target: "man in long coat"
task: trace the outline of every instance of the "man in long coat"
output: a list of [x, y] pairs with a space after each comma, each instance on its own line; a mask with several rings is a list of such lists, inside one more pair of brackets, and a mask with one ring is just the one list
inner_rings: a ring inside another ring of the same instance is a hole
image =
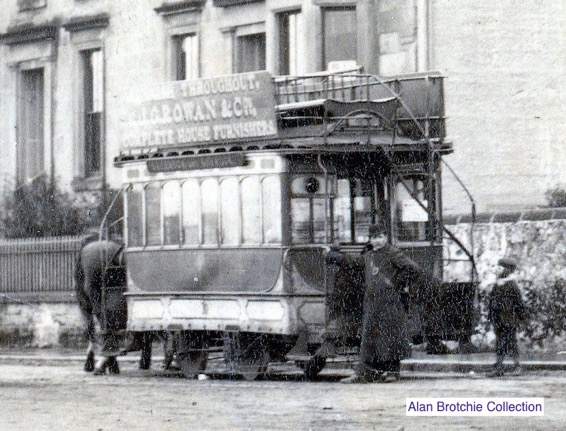
[[410, 351], [407, 310], [413, 284], [422, 283], [423, 273], [419, 266], [402, 252], [389, 244], [385, 228], [380, 225], [371, 225], [369, 231], [369, 242], [361, 257], [346, 256], [335, 252], [329, 253], [328, 261], [339, 265], [356, 261], [365, 268], [365, 285], [360, 353], [360, 361], [354, 376], [343, 380], [344, 383], [364, 383], [376, 381], [393, 381], [398, 379], [401, 360], [409, 356]]

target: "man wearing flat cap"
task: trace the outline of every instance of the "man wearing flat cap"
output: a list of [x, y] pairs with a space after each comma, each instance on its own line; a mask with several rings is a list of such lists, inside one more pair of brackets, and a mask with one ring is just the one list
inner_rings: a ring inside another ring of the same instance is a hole
[[489, 307], [488, 320], [493, 324], [496, 337], [496, 363], [493, 370], [487, 375], [490, 377], [498, 377], [504, 375], [503, 359], [508, 354], [512, 357], [514, 364], [513, 374], [517, 375], [520, 373], [519, 354], [517, 343], [517, 332], [518, 326], [525, 317], [525, 307], [516, 280], [515, 271], [518, 265], [517, 261], [511, 258], [503, 258], [498, 261], [500, 271], [496, 283], [489, 295]]
[[328, 261], [342, 266], [356, 264], [364, 269], [364, 288], [363, 311], [360, 353], [360, 360], [355, 376], [342, 380], [347, 383], [389, 382], [399, 379], [400, 361], [410, 355], [408, 332], [407, 300], [410, 284], [420, 279], [422, 272], [419, 266], [402, 252], [389, 244], [387, 232], [383, 225], [373, 224], [369, 228], [369, 241], [361, 256], [354, 257], [334, 252], [329, 253]]

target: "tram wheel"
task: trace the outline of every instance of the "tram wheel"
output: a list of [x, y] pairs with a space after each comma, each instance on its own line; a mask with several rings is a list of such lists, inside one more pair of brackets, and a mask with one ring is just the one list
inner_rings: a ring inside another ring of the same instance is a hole
[[249, 381], [254, 380], [262, 376], [266, 373], [271, 357], [269, 353], [267, 340], [264, 336], [255, 334], [229, 334], [225, 334], [224, 347], [224, 357], [231, 374], [238, 375]]
[[208, 360], [208, 355], [206, 351], [199, 350], [195, 350], [191, 351], [175, 352], [175, 361], [180, 369], [184, 373], [187, 378], [194, 378], [198, 374], [204, 372], [206, 368]]
[[297, 362], [297, 365], [302, 368], [306, 379], [310, 380], [316, 377], [323, 369], [325, 367], [327, 358], [316, 354], [313, 358], [308, 361], [302, 362]]
[[185, 331], [179, 333], [173, 334], [173, 339], [175, 351], [174, 358], [178, 366], [187, 378], [193, 378], [198, 374], [204, 372], [206, 368], [208, 360], [207, 344], [205, 336], [195, 332]]

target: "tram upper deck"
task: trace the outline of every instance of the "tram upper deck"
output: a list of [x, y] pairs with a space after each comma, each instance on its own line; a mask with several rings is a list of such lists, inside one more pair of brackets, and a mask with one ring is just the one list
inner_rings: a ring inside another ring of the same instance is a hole
[[434, 72], [407, 75], [386, 79], [359, 73], [320, 73], [302, 76], [284, 76], [272, 77], [266, 71], [192, 81], [176, 81], [165, 84], [148, 96], [148, 100], [130, 106], [123, 118], [124, 128], [120, 155], [114, 160], [117, 165], [145, 158], [168, 158], [226, 152], [297, 149], [311, 151], [371, 151], [386, 147], [395, 152], [436, 150], [444, 155], [452, 151], [451, 143], [445, 142], [445, 126], [443, 92], [443, 76]]

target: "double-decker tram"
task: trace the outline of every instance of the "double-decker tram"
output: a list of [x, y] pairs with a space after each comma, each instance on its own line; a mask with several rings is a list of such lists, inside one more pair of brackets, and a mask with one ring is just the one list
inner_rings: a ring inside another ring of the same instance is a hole
[[[330, 326], [336, 331], [336, 313], [355, 314], [361, 303], [331, 305], [332, 299], [340, 296], [335, 267], [326, 263], [325, 256], [332, 247], [346, 253], [359, 254], [367, 240], [369, 224], [378, 222], [386, 224], [391, 242], [411, 255], [428, 273], [442, 280], [441, 158], [453, 150], [444, 140], [443, 78], [437, 72], [384, 79], [360, 73], [273, 77], [265, 71], [192, 81], [173, 81], [150, 100], [128, 107], [120, 155], [114, 161], [122, 169], [125, 193], [125, 247], [127, 267], [128, 332], [164, 332], [173, 336], [176, 362], [189, 377], [204, 371], [210, 351], [221, 351], [231, 371], [252, 378], [265, 371], [269, 361], [295, 361], [311, 377], [323, 368], [327, 357], [356, 348], [356, 329], [348, 328], [334, 349], [324, 348]], [[463, 308], [452, 312], [462, 317], [469, 312], [473, 282], [455, 289], [447, 284], [445, 300]], [[450, 322], [451, 332], [466, 333], [470, 324]], [[346, 286], [356, 296], [364, 286]], [[416, 312], [417, 332], [422, 329]], [[449, 295], [460, 295], [453, 302]]]

